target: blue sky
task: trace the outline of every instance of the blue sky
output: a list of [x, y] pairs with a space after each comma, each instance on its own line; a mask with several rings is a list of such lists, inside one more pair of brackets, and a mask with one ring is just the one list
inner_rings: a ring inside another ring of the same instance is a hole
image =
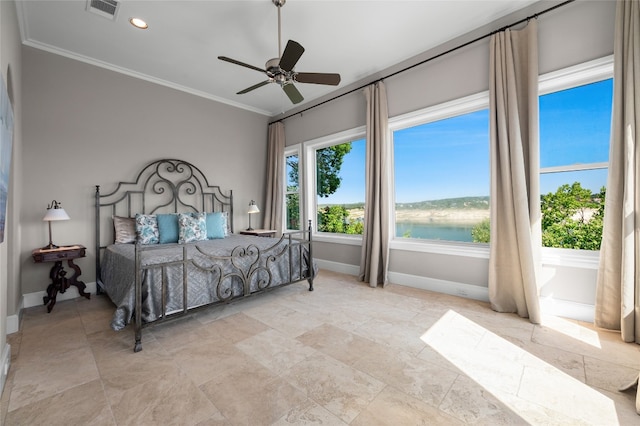
[[[456, 197], [489, 195], [488, 109], [394, 132], [395, 192], [396, 202], [403, 203]], [[542, 167], [607, 161], [610, 123], [612, 83], [612, 79], [546, 95], [540, 97], [540, 159]], [[352, 142], [352, 151], [345, 157], [341, 172], [342, 184], [338, 191], [329, 197], [318, 201], [323, 204], [343, 204], [364, 201], [365, 170], [364, 166], [365, 148], [364, 140]], [[580, 172], [543, 174], [541, 178], [541, 193], [553, 192], [563, 183], [578, 181], [593, 191], [597, 191], [605, 184], [607, 173], [605, 169]]]

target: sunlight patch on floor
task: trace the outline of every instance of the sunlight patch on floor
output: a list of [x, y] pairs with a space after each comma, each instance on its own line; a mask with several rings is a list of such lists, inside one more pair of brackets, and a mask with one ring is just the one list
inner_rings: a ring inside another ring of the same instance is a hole
[[554, 316], [543, 316], [542, 323], [545, 328], [549, 328], [570, 338], [587, 344], [599, 349], [602, 349], [600, 338], [597, 331], [584, 327], [573, 321]]
[[[537, 423], [543, 418], [553, 419], [552, 423], [572, 422], [591, 424], [618, 425], [618, 418], [613, 401], [585, 384], [501, 337], [454, 311], [449, 310], [426, 332], [421, 336], [422, 340], [475, 382], [490, 393], [507, 407], [527, 422]], [[580, 340], [595, 343], [590, 334], [575, 328], [579, 325], [559, 319], [549, 319], [545, 325], [572, 338], [579, 336]]]

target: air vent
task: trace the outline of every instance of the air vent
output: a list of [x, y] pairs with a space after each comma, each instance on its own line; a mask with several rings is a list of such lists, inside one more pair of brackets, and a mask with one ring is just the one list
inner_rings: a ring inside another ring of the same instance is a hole
[[115, 0], [87, 0], [87, 10], [91, 12], [107, 18], [111, 20], [114, 20], [118, 10], [119, 2]]

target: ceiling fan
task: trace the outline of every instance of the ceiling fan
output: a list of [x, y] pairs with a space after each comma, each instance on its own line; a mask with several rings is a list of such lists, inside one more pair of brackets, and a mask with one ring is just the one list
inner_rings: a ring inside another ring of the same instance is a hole
[[280, 9], [286, 2], [286, 0], [271, 0], [278, 7], [278, 51], [279, 57], [268, 60], [265, 65], [265, 69], [260, 68], [225, 56], [218, 56], [218, 59], [255, 70], [266, 74], [268, 79], [238, 92], [236, 94], [244, 94], [270, 83], [276, 83], [280, 85], [285, 93], [294, 105], [305, 99], [294, 85], [294, 82], [303, 83], [310, 83], [326, 85], [338, 85], [340, 82], [340, 75], [333, 73], [319, 73], [297, 72], [293, 69], [305, 50], [300, 44], [293, 40], [288, 41], [284, 51], [281, 50], [281, 26]]

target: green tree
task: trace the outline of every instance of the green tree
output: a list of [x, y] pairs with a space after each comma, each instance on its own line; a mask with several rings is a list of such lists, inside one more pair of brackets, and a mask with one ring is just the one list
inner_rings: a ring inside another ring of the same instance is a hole
[[482, 243], [488, 243], [490, 240], [490, 219], [487, 218], [473, 227], [472, 234], [473, 242]]
[[336, 205], [324, 206], [318, 210], [318, 231], [322, 232], [351, 234], [362, 234], [364, 230], [363, 223], [360, 221], [349, 219], [349, 211], [344, 206]]
[[[576, 182], [571, 185], [565, 184], [559, 187], [555, 193], [551, 192], [541, 197], [542, 229], [542, 246], [551, 247], [590, 250], [599, 250], [601, 242], [606, 191], [604, 186], [599, 193], [593, 194], [590, 189], [582, 188], [580, 182]], [[488, 219], [475, 226], [472, 230], [473, 242], [489, 242], [490, 234], [489, 220]]]
[[346, 233], [345, 231], [348, 221], [348, 212], [344, 207], [333, 205], [331, 206], [327, 206], [318, 209], [318, 216], [317, 221], [318, 227], [318, 231], [322, 232], [339, 233]]
[[289, 170], [289, 175], [287, 183], [286, 206], [286, 229], [300, 229], [300, 220], [299, 197], [298, 191], [299, 189], [299, 175], [298, 173], [299, 155], [291, 155], [286, 157], [287, 170]]
[[606, 189], [602, 188], [599, 193], [594, 194], [588, 189], [582, 188], [579, 182], [575, 182], [571, 185], [566, 184], [559, 187], [555, 193], [549, 193], [542, 196], [541, 206], [542, 216], [542, 238], [543, 246], [550, 247], [568, 248], [590, 250], [599, 250], [602, 236], [605, 194]]
[[317, 195], [321, 197], [327, 197], [335, 192], [339, 187], [341, 183], [341, 178], [339, 175], [345, 155], [351, 151], [352, 147], [350, 141], [342, 144], [330, 146], [316, 151], [317, 178], [316, 176]]
[[[286, 208], [287, 210], [287, 224], [286, 229], [294, 230], [300, 229], [300, 218], [299, 211], [300, 213], [299, 204], [299, 196], [296, 192], [291, 194], [287, 194]], [[293, 190], [290, 187], [289, 190]]]
[[[341, 181], [339, 174], [344, 160], [344, 156], [350, 152], [352, 148], [350, 141], [345, 143], [331, 146], [316, 151], [317, 177], [317, 192], [318, 196], [325, 198], [334, 193], [339, 188]], [[297, 155], [295, 159], [291, 158], [287, 164], [290, 168], [289, 179], [292, 182], [299, 182], [299, 168]]]
[[[338, 189], [341, 183], [340, 171], [343, 164], [344, 156], [352, 150], [351, 142], [345, 143], [331, 146], [316, 151], [316, 163], [317, 167], [316, 174], [317, 195], [325, 199]], [[330, 206], [319, 209], [318, 214], [318, 230], [322, 232], [357, 234], [363, 234], [363, 226], [361, 222], [349, 220], [347, 210], [342, 206]], [[287, 199], [288, 229], [298, 229], [299, 223], [299, 198], [297, 194], [290, 194]], [[298, 157], [288, 159], [289, 182], [299, 182], [299, 174]]]

